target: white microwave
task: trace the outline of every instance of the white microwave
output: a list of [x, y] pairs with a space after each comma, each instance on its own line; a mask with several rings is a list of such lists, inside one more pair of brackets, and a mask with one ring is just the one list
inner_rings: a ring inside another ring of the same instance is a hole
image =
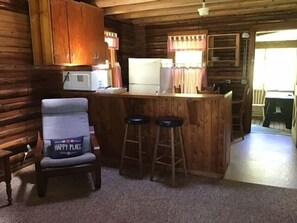
[[111, 70], [109, 69], [99, 69], [101, 70], [91, 71], [63, 71], [63, 89], [66, 90], [70, 90], [89, 91], [96, 91], [97, 89], [110, 87], [111, 85]]

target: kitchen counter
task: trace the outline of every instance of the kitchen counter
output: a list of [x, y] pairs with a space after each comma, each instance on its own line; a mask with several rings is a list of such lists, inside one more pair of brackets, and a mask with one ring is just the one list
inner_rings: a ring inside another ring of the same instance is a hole
[[149, 136], [144, 145], [146, 152], [146, 157], [145, 161], [150, 164], [154, 146], [156, 131], [156, 127], [154, 121], [158, 116], [165, 116], [170, 115], [183, 117], [184, 121], [183, 130], [186, 158], [189, 172], [193, 174], [220, 177], [224, 175], [229, 163], [230, 151], [231, 125], [231, 110], [232, 92], [225, 94], [176, 94], [172, 93], [152, 94], [132, 94], [128, 92], [119, 94], [107, 94], [87, 92], [63, 91], [58, 93], [58, 97], [87, 97], [89, 100], [89, 108], [90, 124], [95, 125], [96, 133], [101, 145], [103, 158], [119, 161], [121, 152], [124, 130], [124, 116], [131, 114], [143, 114], [151, 117], [151, 121], [149, 125]]

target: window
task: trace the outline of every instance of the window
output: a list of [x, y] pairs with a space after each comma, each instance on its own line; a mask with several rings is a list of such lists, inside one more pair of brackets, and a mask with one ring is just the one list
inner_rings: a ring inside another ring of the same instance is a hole
[[172, 81], [172, 89], [174, 89], [179, 85], [181, 89], [181, 93], [197, 93], [197, 88], [202, 91], [202, 86], [206, 86], [207, 79], [204, 65], [206, 56], [206, 32], [198, 35], [198, 32], [192, 32], [181, 34], [175, 33], [172, 35], [168, 35], [167, 48], [169, 58], [173, 59], [174, 63], [174, 67], [171, 69]]
[[270, 48], [268, 49], [256, 49], [255, 54], [254, 77], [254, 81], [253, 85], [255, 89], [263, 88], [266, 90], [291, 91], [294, 91], [295, 78], [297, 71], [297, 48]]
[[190, 50], [188, 51], [176, 51], [175, 54], [175, 61], [176, 67], [202, 67], [203, 65], [203, 54], [202, 50]]
[[117, 54], [116, 52], [119, 48], [119, 39], [116, 32], [105, 31], [104, 33], [105, 37], [105, 41], [108, 47], [107, 46], [108, 62], [111, 70], [112, 78], [112, 87], [122, 87], [121, 68], [119, 63], [117, 60]]

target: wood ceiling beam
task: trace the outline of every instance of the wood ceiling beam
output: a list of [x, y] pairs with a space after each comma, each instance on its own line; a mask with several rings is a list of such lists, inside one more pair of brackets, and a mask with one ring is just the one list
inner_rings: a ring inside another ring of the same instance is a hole
[[151, 2], [155, 2], [159, 0], [94, 0], [94, 1], [97, 6], [101, 8], [112, 7], [116, 6], [127, 5], [140, 3]]
[[[112, 7], [111, 7], [104, 9], [104, 14], [107, 15], [112, 15], [126, 13], [142, 11], [158, 9], [170, 8], [188, 6], [194, 6], [201, 5], [202, 0], [158, 0], [155, 2], [149, 2], [136, 4], [128, 5], [123, 5]], [[207, 1], [210, 5], [210, 3], [220, 3], [231, 2], [235, 0], [209, 0]]]
[[267, 5], [260, 7], [245, 9], [231, 10], [225, 9], [227, 10], [217, 10], [219, 11], [210, 10], [209, 15], [204, 17], [200, 17], [197, 12], [193, 13], [189, 13], [177, 15], [161, 16], [151, 17], [145, 18], [133, 19], [130, 21], [134, 24], [140, 25], [157, 24], [168, 22], [171, 22], [192, 19], [199, 19], [203, 18], [205, 21], [208, 17], [223, 16], [241, 15], [244, 14], [252, 14], [265, 12], [282, 11], [286, 10], [286, 11], [290, 12], [290, 10], [295, 10], [297, 7], [297, 3], [295, 0], [295, 3], [285, 4], [287, 5], [273, 6]]
[[[184, 7], [180, 7], [165, 9], [154, 10], [150, 10], [138, 12], [134, 12], [116, 15], [116, 18], [121, 20], [126, 19], [131, 19], [142, 18], [158, 16], [175, 15], [177, 15], [197, 12], [198, 6], [196, 7], [190, 6], [186, 6]], [[268, 2], [267, 0], [251, 0], [253, 1], [241, 2], [227, 2], [223, 4], [209, 4], [210, 11], [222, 10], [230, 7], [232, 10], [236, 10], [240, 8], [247, 7], [254, 7], [258, 8], [259, 7], [266, 6]], [[283, 5], [288, 4], [281, 0], [275, 0], [273, 4], [274, 5]]]

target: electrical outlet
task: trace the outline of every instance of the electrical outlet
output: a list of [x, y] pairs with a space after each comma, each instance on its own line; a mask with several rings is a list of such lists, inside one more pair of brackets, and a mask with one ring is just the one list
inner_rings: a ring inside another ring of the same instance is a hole
[[28, 144], [27, 143], [27, 148], [28, 152], [31, 152], [32, 150], [31, 146]]

